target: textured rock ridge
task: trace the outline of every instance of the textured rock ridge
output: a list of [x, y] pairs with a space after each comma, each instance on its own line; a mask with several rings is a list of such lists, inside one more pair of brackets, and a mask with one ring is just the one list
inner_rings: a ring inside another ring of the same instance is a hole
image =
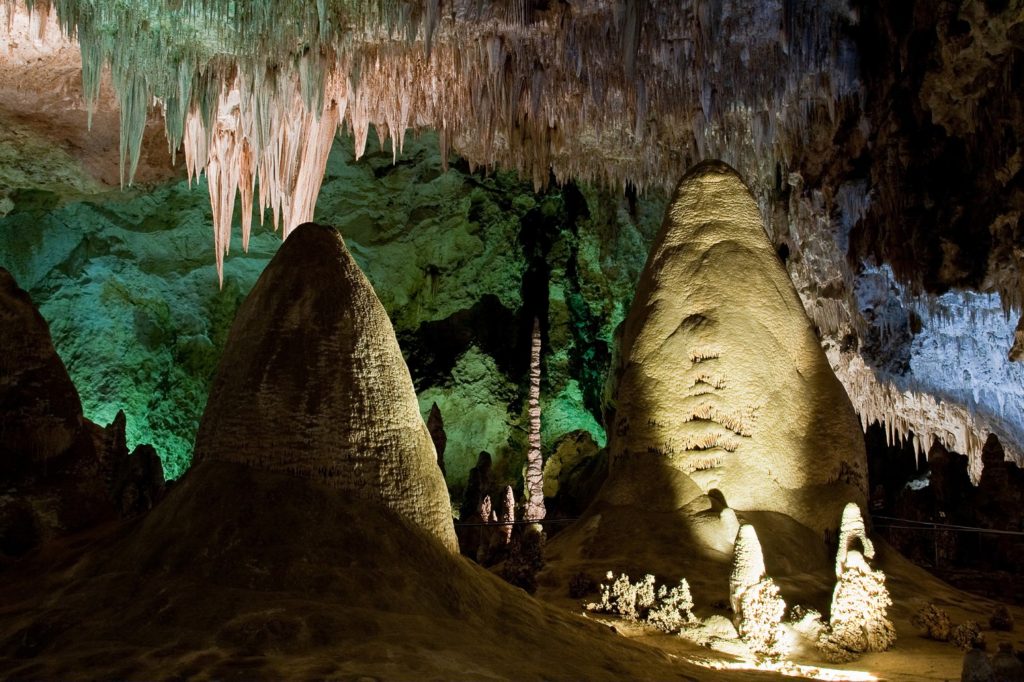
[[125, 415], [121, 411], [110, 425], [104, 429], [84, 418], [78, 393], [52, 343], [50, 331], [27, 292], [21, 289], [8, 271], [0, 267], [0, 459], [0, 557], [21, 555], [52, 538], [82, 530], [121, 516], [130, 516], [149, 510], [163, 495], [164, 483], [159, 459], [151, 447], [140, 445], [130, 456], [125, 440]]
[[0, 341], [3, 349], [0, 358], [0, 475], [20, 459], [26, 463], [41, 464], [67, 450], [77, 437], [83, 426], [82, 410], [79, 396], [54, 348], [47, 325], [26, 292], [19, 288], [12, 275], [6, 270], [0, 268]]
[[366, 499], [381, 502], [440, 539], [449, 549], [456, 550], [450, 505], [431, 438], [422, 420], [412, 382], [387, 315], [372, 288], [349, 253], [336, 229], [307, 223], [293, 231], [268, 266], [235, 317], [196, 439], [195, 459], [231, 461], [314, 479]]
[[846, 501], [865, 501], [865, 455], [860, 426], [847, 396], [828, 363], [795, 290], [765, 234], [756, 203], [738, 174], [722, 162], [705, 162], [688, 172], [677, 188], [642, 275], [624, 327], [620, 357], [613, 380], [618, 382], [610, 409], [610, 449], [612, 470], [628, 467], [635, 458], [660, 457], [693, 479], [705, 493], [718, 489], [733, 509], [779, 511], [818, 531], [833, 530]]

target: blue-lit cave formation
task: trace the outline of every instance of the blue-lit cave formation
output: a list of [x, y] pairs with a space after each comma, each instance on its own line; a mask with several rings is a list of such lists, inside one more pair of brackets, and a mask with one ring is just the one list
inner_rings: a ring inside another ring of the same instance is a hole
[[6, 678], [749, 679], [795, 675], [817, 679], [1023, 679], [1020, 641], [1024, 419], [1021, 254], [1024, 8], [1018, 0], [882, 3], [874, 0], [633, 2], [220, 2], [213, 0], [10, 0], [0, 5], [0, 533], [0, 675]]

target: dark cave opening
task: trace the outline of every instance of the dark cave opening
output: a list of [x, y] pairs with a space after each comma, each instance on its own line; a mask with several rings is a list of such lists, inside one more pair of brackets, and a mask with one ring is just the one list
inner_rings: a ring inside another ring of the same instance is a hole
[[995, 436], [989, 436], [983, 452], [984, 470], [976, 486], [971, 481], [967, 456], [948, 450], [937, 442], [918, 457], [912, 444], [913, 434], [896, 444], [887, 444], [884, 428], [875, 421], [864, 433], [869, 467], [871, 515], [877, 532], [905, 556], [944, 580], [965, 590], [1009, 603], [1024, 604], [1024, 580], [1018, 575], [1018, 568], [1024, 560], [1024, 511], [1021, 506], [1024, 474], [1014, 463], [1005, 461], [1002, 448]]

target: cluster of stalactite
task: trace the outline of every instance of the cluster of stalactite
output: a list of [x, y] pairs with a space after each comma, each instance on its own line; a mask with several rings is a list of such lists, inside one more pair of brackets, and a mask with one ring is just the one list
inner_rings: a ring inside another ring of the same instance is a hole
[[[121, 106], [121, 149], [125, 181], [132, 181], [148, 111], [155, 101], [162, 111], [171, 150], [183, 147], [190, 173], [206, 171], [213, 204], [218, 262], [228, 247], [234, 196], [241, 194], [243, 244], [249, 232], [254, 194], [285, 231], [311, 218], [326, 156], [339, 124], [353, 131], [357, 156], [363, 152], [371, 124], [398, 155], [407, 129], [439, 130], [443, 157], [455, 150], [474, 166], [514, 168], [540, 186], [570, 178], [615, 186], [670, 186], [696, 158], [719, 157], [744, 170], [753, 183], [768, 187], [787, 166], [789, 152], [821, 118], [835, 120], [856, 89], [854, 52], [839, 28], [856, 20], [843, 2], [764, 2], [612, 0], [577, 4], [516, 0], [391, 1], [373, 0], [226, 3], [219, 0], [135, 0], [113, 3], [90, 0], [22, 0], [33, 11], [55, 14], [63, 31], [81, 44], [85, 97], [95, 101], [104, 67], [109, 67]], [[16, 0], [5, 0], [8, 18], [16, 11]]]

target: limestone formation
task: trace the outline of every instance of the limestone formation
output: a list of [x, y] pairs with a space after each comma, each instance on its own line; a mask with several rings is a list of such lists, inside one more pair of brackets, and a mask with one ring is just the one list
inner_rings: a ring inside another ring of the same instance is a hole
[[860, 552], [864, 559], [870, 560], [874, 558], [874, 546], [867, 536], [864, 522], [858, 505], [851, 502], [846, 505], [843, 510], [840, 527], [838, 547], [836, 559], [836, 577], [844, 575], [848, 554], [855, 542], [859, 542], [862, 548]]
[[957, 625], [952, 629], [950, 637], [950, 643], [964, 651], [968, 651], [976, 647], [984, 647], [985, 639], [977, 622], [972, 620], [969, 620]]
[[130, 455], [125, 438], [125, 414], [119, 411], [112, 424], [103, 429], [83, 417], [79, 395], [53, 345], [48, 327], [29, 297], [7, 270], [0, 268], [0, 459], [0, 555], [20, 555], [51, 538], [81, 530], [121, 516], [131, 516], [148, 510], [160, 499], [164, 490], [163, 474], [158, 457], [151, 447], [142, 444]]
[[485, 524], [489, 523], [492, 512], [492, 504], [490, 496], [486, 495], [481, 502], [477, 514], [477, 521]]
[[540, 391], [541, 369], [540, 365], [541, 353], [541, 338], [539, 322], [535, 317], [532, 330], [531, 349], [529, 407], [530, 426], [529, 431], [529, 449], [524, 477], [524, 485], [526, 493], [526, 505], [523, 518], [530, 521], [542, 521], [546, 514], [544, 499], [543, 457], [541, 450], [541, 430]]
[[911, 624], [920, 630], [922, 635], [926, 638], [944, 642], [949, 640], [953, 626], [950, 618], [946, 612], [929, 602], [911, 617]]
[[784, 633], [781, 624], [785, 611], [785, 603], [779, 596], [779, 591], [773, 580], [765, 575], [765, 567], [760, 544], [754, 527], [745, 523], [740, 528], [734, 544], [734, 556], [729, 586], [730, 604], [734, 612], [734, 622], [742, 639], [754, 653], [773, 658], [785, 653]]
[[1013, 631], [1014, 627], [1014, 619], [1008, 608], [1004, 605], [1000, 604], [995, 607], [989, 619], [989, 625], [990, 629], [998, 631]]
[[736, 172], [721, 162], [704, 162], [688, 172], [677, 187], [645, 267], [623, 328], [616, 389], [609, 416], [611, 470], [629, 467], [634, 459], [655, 457], [690, 476], [705, 493], [717, 488], [735, 509], [781, 512], [822, 533], [834, 528], [845, 501], [864, 503], [866, 482], [864, 444], [859, 422], [845, 393], [831, 369], [790, 280], [764, 232], [757, 204]]
[[447, 436], [445, 432], [443, 418], [436, 402], [433, 402], [426, 424], [437, 454], [437, 462], [443, 476], [446, 472], [444, 454], [447, 444]]
[[421, 418], [412, 382], [386, 312], [335, 229], [306, 223], [286, 240], [240, 308], [231, 329], [196, 439], [195, 459], [231, 461], [314, 479], [346, 493], [384, 504], [440, 540], [451, 551], [457, 550], [449, 500], [430, 436]]
[[0, 480], [7, 474], [13, 474], [15, 467], [40, 464], [66, 451], [77, 437], [83, 426], [82, 409], [78, 394], [52, 344], [48, 326], [33, 304], [28, 294], [20, 289], [8, 270], [0, 269], [0, 356], [0, 435]]
[[507, 485], [505, 491], [504, 500], [502, 508], [501, 525], [501, 536], [503, 540], [503, 544], [507, 546], [510, 543], [515, 521], [515, 501], [514, 492], [511, 485]]
[[894, 626], [887, 616], [887, 609], [893, 604], [885, 584], [884, 573], [873, 570], [859, 551], [851, 550], [846, 555], [843, 570], [834, 589], [827, 637], [829, 650], [845, 651], [853, 655], [865, 652], [879, 652], [888, 650], [895, 643], [896, 635]]
[[760, 545], [755, 528], [747, 523], [740, 527], [736, 537], [729, 592], [730, 596], [730, 606], [734, 613], [734, 619], [737, 623], [742, 616], [741, 611], [742, 596], [745, 591], [760, 582], [765, 577], [765, 567]]
[[[837, 581], [833, 593], [828, 631], [822, 634], [819, 646], [828, 659], [839, 662], [850, 659], [861, 653], [887, 651], [897, 639], [894, 626], [887, 616], [887, 610], [892, 602], [885, 584], [884, 574], [871, 568], [867, 562], [874, 557], [874, 546], [867, 537], [863, 519], [858, 504], [850, 503], [843, 509], [835, 566]], [[855, 549], [855, 543], [859, 543], [861, 549]]]

